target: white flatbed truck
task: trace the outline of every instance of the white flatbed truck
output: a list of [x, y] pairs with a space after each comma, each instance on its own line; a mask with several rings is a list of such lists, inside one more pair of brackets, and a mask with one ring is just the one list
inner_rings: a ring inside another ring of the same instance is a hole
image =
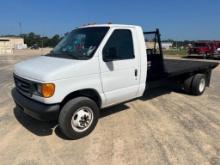
[[[68, 139], [77, 139], [88, 135], [95, 127], [99, 118], [99, 109], [118, 104], [136, 98], [141, 97], [151, 86], [155, 86], [160, 82], [167, 81], [181, 84], [186, 92], [195, 95], [201, 95], [210, 82], [211, 72], [219, 63], [207, 62], [164, 59], [161, 44], [159, 30], [148, 32], [144, 32], [140, 26], [111, 24], [104, 24], [102, 25], [90, 25], [77, 28], [70, 32], [48, 55], [33, 58], [19, 63], [15, 65], [14, 74], [15, 87], [12, 91], [12, 95], [16, 104], [27, 114], [35, 118], [42, 120], [57, 120], [61, 130]], [[146, 46], [154, 44], [152, 48]]]

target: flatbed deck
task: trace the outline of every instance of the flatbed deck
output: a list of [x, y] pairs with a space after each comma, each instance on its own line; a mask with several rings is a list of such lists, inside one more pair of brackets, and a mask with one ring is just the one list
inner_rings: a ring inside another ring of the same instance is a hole
[[[191, 60], [171, 59], [164, 59], [156, 60], [158, 59], [154, 60], [150, 68], [148, 66], [148, 70], [147, 81], [155, 81], [168, 80], [174, 78], [182, 77], [183, 76], [187, 76], [196, 73], [202, 73], [211, 71], [214, 68], [219, 64], [217, 62], [213, 62], [195, 61]], [[159, 64], [158, 62], [159, 60]]]
[[181, 75], [183, 74], [205, 70], [211, 69], [215, 68], [218, 64], [217, 62], [210, 62], [198, 61], [184, 60], [168, 59], [164, 59], [164, 74], [169, 77], [171, 77]]

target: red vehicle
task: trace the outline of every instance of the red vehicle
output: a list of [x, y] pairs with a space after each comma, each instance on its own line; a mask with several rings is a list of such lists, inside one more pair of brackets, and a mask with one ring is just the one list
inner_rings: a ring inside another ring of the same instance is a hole
[[215, 54], [217, 53], [218, 48], [220, 48], [220, 41], [198, 41], [194, 43], [193, 43], [191, 47], [189, 48], [188, 53], [190, 55], [196, 54], [198, 55], [202, 55], [204, 58], [211, 57]]

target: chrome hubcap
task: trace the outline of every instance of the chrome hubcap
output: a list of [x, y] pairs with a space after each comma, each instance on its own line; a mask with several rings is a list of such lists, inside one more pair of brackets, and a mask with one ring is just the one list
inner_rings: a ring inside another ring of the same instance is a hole
[[205, 83], [206, 85], [205, 79], [201, 79], [199, 87], [199, 91], [202, 92], [203, 92], [203, 91], [205, 87]]
[[87, 107], [82, 107], [78, 109], [73, 115], [71, 121], [71, 125], [74, 131], [78, 132], [82, 132], [88, 129], [92, 123], [93, 121], [93, 112], [91, 108]]

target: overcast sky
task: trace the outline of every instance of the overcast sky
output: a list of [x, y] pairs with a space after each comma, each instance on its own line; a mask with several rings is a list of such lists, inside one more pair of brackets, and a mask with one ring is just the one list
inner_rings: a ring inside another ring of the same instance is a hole
[[173, 39], [177, 40], [194, 39], [216, 39], [220, 40], [220, 0], [156, 0], [158, 1], [139, 0], [80, 0], [76, 1], [72, 0], [10, 0], [6, 1], [1, 1], [0, 28], [0, 34], [20, 34], [19, 23], [21, 21], [22, 33], [34, 32], [43, 35], [51, 36], [55, 34], [62, 34], [73, 29], [74, 28], [83, 24], [92, 22], [101, 23], [105, 23], [109, 22], [116, 23], [141, 25], [145, 31], [154, 29], [158, 27], [161, 31], [163, 39]]

